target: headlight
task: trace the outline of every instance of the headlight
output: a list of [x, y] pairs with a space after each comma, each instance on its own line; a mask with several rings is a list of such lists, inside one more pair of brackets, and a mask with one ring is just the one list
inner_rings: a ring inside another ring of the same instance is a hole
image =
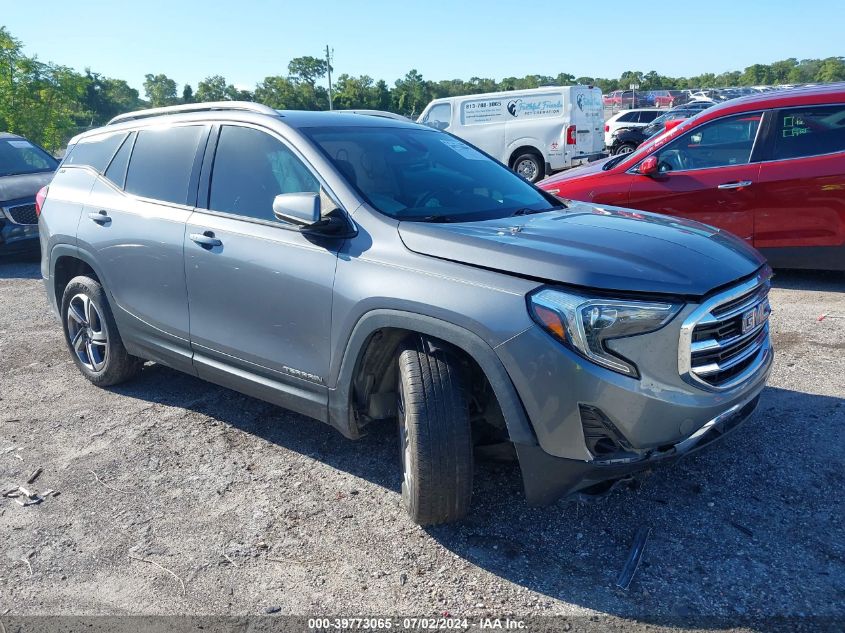
[[532, 316], [537, 323], [553, 336], [593, 362], [623, 374], [635, 377], [639, 376], [637, 369], [633, 364], [607, 348], [606, 342], [614, 339], [653, 332], [667, 324], [681, 309], [682, 304], [663, 302], [650, 302], [589, 297], [551, 289], [543, 289], [529, 296], [529, 307]]

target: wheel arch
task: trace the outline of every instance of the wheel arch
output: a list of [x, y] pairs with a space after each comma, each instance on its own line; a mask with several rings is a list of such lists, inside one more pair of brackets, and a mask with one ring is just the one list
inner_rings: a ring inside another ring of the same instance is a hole
[[520, 144], [513, 150], [511, 152], [508, 159], [508, 167], [513, 168], [516, 160], [520, 155], [528, 153], [538, 156], [541, 162], [541, 165], [544, 165], [546, 160], [544, 154], [537, 146], [529, 144]]
[[[338, 372], [333, 383], [335, 387], [329, 391], [329, 422], [348, 437], [355, 438], [360, 435], [353, 399], [356, 385], [369, 380], [371, 384], [384, 378], [382, 369], [388, 369], [395, 356], [395, 349], [406, 336], [417, 334], [435, 338], [463, 353], [479, 367], [488, 381], [502, 413], [510, 440], [514, 443], [537, 445], [537, 440], [515, 388], [506, 370], [492, 347], [476, 334], [460, 326], [429, 316], [389, 309], [378, 309], [366, 313], [359, 319], [348, 338]], [[373, 366], [372, 378], [361, 372], [368, 369], [368, 362]]]
[[[103, 278], [95, 261], [87, 252], [69, 244], [60, 244], [53, 247], [50, 253], [48, 292], [53, 309], [58, 313], [60, 307], [62, 295], [67, 284], [73, 277], [84, 274], [92, 277], [103, 285]], [[108, 296], [108, 291], [104, 285], [104, 289]]]

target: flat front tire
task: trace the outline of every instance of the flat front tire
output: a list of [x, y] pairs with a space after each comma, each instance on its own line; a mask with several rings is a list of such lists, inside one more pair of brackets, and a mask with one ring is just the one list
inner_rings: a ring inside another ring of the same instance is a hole
[[119, 384], [135, 376], [140, 372], [143, 361], [127, 353], [119, 333], [104, 290], [99, 282], [87, 276], [77, 276], [70, 280], [63, 293], [61, 304], [61, 315], [65, 339], [73, 359], [80, 372], [94, 384], [103, 387]]
[[400, 347], [398, 362], [398, 417], [402, 472], [402, 502], [413, 520], [420, 525], [431, 525], [459, 520], [467, 514], [472, 494], [473, 462], [472, 441], [468, 405], [460, 369], [453, 355], [430, 338], [420, 336], [410, 339]]

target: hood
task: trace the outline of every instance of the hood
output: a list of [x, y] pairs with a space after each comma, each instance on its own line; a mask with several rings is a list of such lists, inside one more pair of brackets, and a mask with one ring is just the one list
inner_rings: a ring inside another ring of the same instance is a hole
[[652, 213], [575, 203], [567, 209], [526, 216], [474, 222], [443, 224], [401, 221], [398, 228], [402, 241], [411, 251], [453, 261], [539, 279], [600, 290], [693, 296], [698, 296], [752, 274], [766, 262], [761, 255], [736, 237], [707, 225]]
[[41, 187], [49, 184], [53, 177], [55, 172], [41, 172], [43, 173], [26, 174], [7, 176], [0, 176], [0, 204], [21, 199], [29, 198], [34, 199], [35, 195]]
[[538, 183], [541, 188], [547, 189], [556, 183], [568, 181], [591, 175], [603, 171], [603, 165], [617, 156], [609, 156], [607, 158], [592, 162], [586, 165], [562, 171]]

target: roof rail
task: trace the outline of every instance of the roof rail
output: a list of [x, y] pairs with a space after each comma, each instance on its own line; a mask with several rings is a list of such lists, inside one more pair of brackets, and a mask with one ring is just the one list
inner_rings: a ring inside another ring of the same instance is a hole
[[197, 112], [234, 110], [239, 111], [248, 111], [275, 116], [279, 116], [279, 112], [265, 105], [257, 103], [244, 101], [218, 101], [151, 108], [118, 115], [112, 118], [106, 125], [110, 125], [122, 122], [164, 115]]

